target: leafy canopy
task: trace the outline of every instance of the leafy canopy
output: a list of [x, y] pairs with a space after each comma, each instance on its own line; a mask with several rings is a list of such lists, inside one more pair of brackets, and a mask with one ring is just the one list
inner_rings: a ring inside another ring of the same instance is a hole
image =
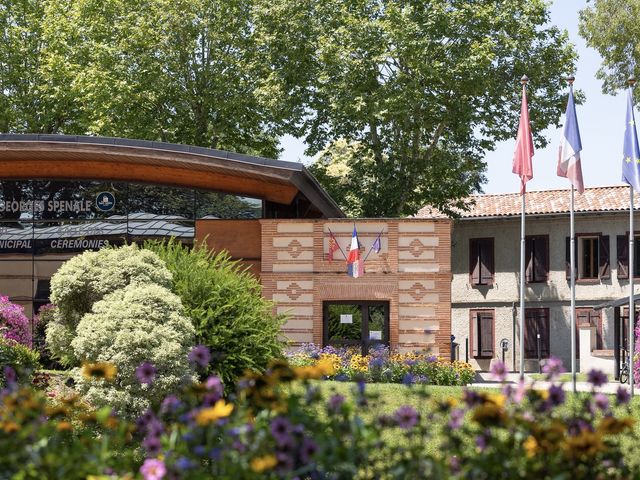
[[628, 77], [638, 78], [640, 74], [638, 67], [640, 52], [638, 48], [638, 38], [640, 38], [640, 25], [637, 20], [640, 15], [640, 0], [596, 0], [580, 12], [580, 18], [579, 31], [589, 47], [596, 49], [602, 58], [602, 65], [596, 75], [598, 79], [603, 80], [603, 92], [612, 94], [626, 87]]
[[[524, 73], [531, 79], [529, 95], [533, 132], [538, 132], [559, 121], [565, 102], [563, 91], [567, 88], [563, 78], [575, 68], [576, 54], [565, 33], [549, 24], [548, 4], [541, 0], [523, 2], [518, 0], [488, 1], [448, 0], [415, 1], [397, 0], [273, 0], [263, 7], [258, 27], [268, 25], [272, 30], [260, 33], [273, 41], [265, 44], [272, 63], [282, 65], [292, 82], [305, 87], [298, 92], [307, 114], [303, 125], [310, 154], [321, 153], [312, 171], [349, 214], [369, 216], [413, 214], [426, 202], [446, 210], [480, 187], [486, 165], [482, 160], [486, 151], [493, 149], [498, 141], [516, 137], [520, 100], [520, 78]], [[540, 146], [547, 142], [538, 134], [536, 140]], [[291, 36], [290, 49], [282, 38]]]

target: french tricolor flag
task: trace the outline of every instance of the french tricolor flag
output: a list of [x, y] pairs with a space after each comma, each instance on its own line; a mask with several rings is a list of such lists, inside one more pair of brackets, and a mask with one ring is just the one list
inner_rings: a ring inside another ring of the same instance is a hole
[[351, 244], [347, 259], [348, 269], [348, 275], [354, 278], [357, 278], [363, 275], [364, 271], [363, 267], [363, 263], [360, 257], [360, 251], [356, 228], [354, 224]]
[[580, 156], [580, 152], [582, 148], [576, 112], [572, 87], [571, 87], [566, 111], [564, 128], [559, 151], [557, 170], [559, 176], [568, 178], [581, 195], [584, 191], [584, 188]]

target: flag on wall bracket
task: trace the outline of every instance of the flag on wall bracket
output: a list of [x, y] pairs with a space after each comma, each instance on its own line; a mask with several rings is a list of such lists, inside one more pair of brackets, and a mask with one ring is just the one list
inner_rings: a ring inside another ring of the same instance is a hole
[[364, 263], [361, 258], [360, 253], [360, 245], [358, 240], [357, 231], [354, 223], [351, 243], [349, 252], [347, 258], [347, 272], [350, 277], [357, 278], [363, 276], [364, 272]]
[[330, 239], [329, 237], [328, 249], [327, 260], [331, 263], [334, 259], [334, 253], [339, 250], [341, 250], [336, 238], [332, 231], [329, 228]]

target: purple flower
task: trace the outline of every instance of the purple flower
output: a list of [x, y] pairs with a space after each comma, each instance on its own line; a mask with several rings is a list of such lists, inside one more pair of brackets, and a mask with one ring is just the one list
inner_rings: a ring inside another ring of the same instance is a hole
[[305, 437], [302, 442], [299, 453], [301, 462], [304, 464], [307, 464], [311, 462], [313, 455], [318, 451], [318, 447], [315, 441], [310, 438]]
[[148, 435], [143, 440], [142, 444], [146, 451], [149, 456], [155, 456], [160, 453], [161, 447], [161, 443], [159, 437], [150, 435]]
[[414, 384], [415, 378], [411, 373], [407, 373], [403, 376], [402, 383], [405, 385], [410, 386]]
[[498, 360], [492, 363], [491, 368], [491, 375], [496, 379], [501, 382], [505, 381], [508, 371], [505, 365], [502, 361]]
[[403, 429], [410, 429], [414, 427], [418, 422], [419, 416], [416, 410], [412, 406], [406, 405], [401, 407], [394, 413], [394, 417], [396, 421], [398, 426]]
[[369, 362], [369, 368], [382, 368], [385, 362], [384, 358], [378, 357], [373, 357]]
[[480, 452], [484, 452], [488, 445], [490, 438], [489, 434], [485, 431], [483, 434], [476, 436], [475, 441], [476, 446]]
[[550, 356], [545, 362], [543, 367], [543, 371], [546, 375], [548, 381], [552, 381], [560, 375], [566, 371], [563, 365], [562, 360], [554, 356]]
[[193, 468], [196, 464], [191, 460], [186, 457], [182, 456], [177, 459], [175, 466], [178, 470], [187, 470]]
[[218, 399], [222, 398], [224, 390], [224, 385], [220, 378], [215, 375], [211, 375], [213, 376], [209, 376], [205, 382], [205, 388], [216, 395], [217, 395]]
[[293, 470], [294, 466], [294, 458], [290, 454], [283, 452], [279, 452], [275, 455], [278, 462], [276, 469], [280, 473], [285, 473]]
[[241, 453], [244, 453], [246, 450], [246, 445], [244, 444], [239, 440], [235, 440], [232, 444], [232, 448], [237, 451]]
[[271, 421], [270, 428], [271, 433], [274, 438], [279, 446], [283, 446], [291, 443], [291, 438], [292, 426], [290, 422], [287, 418], [278, 416]]
[[337, 413], [339, 412], [343, 405], [345, 400], [345, 397], [339, 394], [334, 394], [329, 398], [328, 405], [328, 409], [330, 412]]
[[209, 349], [204, 345], [197, 345], [189, 352], [188, 356], [188, 360], [192, 363], [196, 364], [202, 368], [206, 368], [208, 366], [211, 359], [211, 355]]
[[450, 420], [448, 423], [449, 428], [453, 430], [461, 428], [465, 413], [463, 409], [453, 409], [450, 414]]
[[609, 401], [608, 397], [604, 394], [600, 392], [595, 394], [593, 398], [595, 403], [596, 407], [602, 411], [604, 411], [608, 410], [609, 406]]
[[160, 480], [166, 475], [167, 471], [166, 467], [163, 461], [158, 459], [153, 459], [147, 458], [143, 464], [140, 468], [140, 472], [143, 476], [144, 480]]
[[135, 422], [138, 429], [142, 431], [146, 431], [148, 425], [151, 421], [155, 419], [155, 416], [152, 410], [148, 409], [144, 414], [137, 418]]
[[608, 380], [606, 375], [602, 371], [593, 369], [587, 373], [588, 382], [592, 384], [594, 388], [600, 387], [605, 384]]
[[625, 387], [619, 386], [616, 392], [616, 401], [617, 405], [620, 405], [629, 403], [631, 396], [628, 390]]
[[142, 384], [151, 384], [155, 378], [157, 370], [150, 362], [144, 362], [138, 366], [135, 371], [135, 374], [138, 380]]
[[16, 372], [13, 368], [9, 366], [5, 366], [3, 369], [3, 374], [7, 384], [12, 384], [16, 382], [17, 378]]
[[176, 395], [171, 394], [166, 397], [161, 403], [160, 412], [164, 414], [171, 413], [175, 412], [181, 405], [182, 403]]
[[465, 390], [463, 396], [463, 400], [468, 407], [472, 407], [477, 405], [481, 402], [481, 398], [477, 392], [472, 390]]
[[549, 395], [547, 401], [551, 407], [555, 407], [560, 405], [564, 403], [565, 399], [565, 393], [563, 389], [562, 385], [552, 385], [548, 390]]

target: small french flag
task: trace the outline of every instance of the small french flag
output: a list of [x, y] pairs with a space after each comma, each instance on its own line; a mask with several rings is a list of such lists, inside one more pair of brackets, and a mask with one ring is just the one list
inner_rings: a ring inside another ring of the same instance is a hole
[[351, 244], [347, 259], [348, 269], [348, 275], [354, 278], [357, 278], [363, 275], [364, 271], [363, 267], [363, 263], [360, 257], [360, 251], [356, 228], [354, 224]]

